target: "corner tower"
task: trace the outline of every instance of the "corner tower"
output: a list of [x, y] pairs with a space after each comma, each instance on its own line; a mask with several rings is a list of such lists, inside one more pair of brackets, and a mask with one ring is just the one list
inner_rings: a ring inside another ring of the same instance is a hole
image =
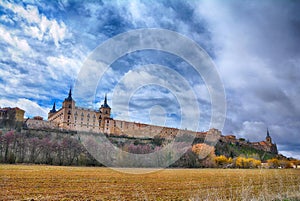
[[72, 89], [70, 88], [68, 96], [63, 102], [62, 106], [63, 114], [63, 128], [68, 129], [73, 128], [74, 122], [74, 116], [73, 112], [75, 108], [75, 102], [72, 97]]
[[271, 145], [272, 143], [272, 138], [270, 136], [268, 128], [267, 131], [266, 142], [270, 143]]
[[105, 121], [109, 119], [110, 119], [110, 115], [111, 109], [109, 105], [107, 103], [107, 96], [105, 95], [104, 103], [103, 103], [99, 109], [100, 116], [99, 117], [99, 124], [100, 128], [104, 130], [105, 124], [105, 123], [109, 123]]
[[72, 97], [72, 90], [70, 87], [69, 93], [67, 99], [66, 97], [64, 101], [63, 102], [63, 106], [61, 107], [66, 108], [71, 108], [71, 109], [75, 107], [75, 102]]
[[103, 120], [104, 119], [110, 118], [111, 109], [109, 105], [107, 103], [107, 95], [105, 95], [104, 104], [101, 105], [100, 109], [99, 109]]
[[54, 114], [56, 113], [56, 106], [55, 101], [52, 108], [49, 112], [48, 115], [48, 119]]
[[266, 141], [269, 147], [269, 151], [274, 154], [278, 154], [278, 151], [276, 143], [274, 143], [273, 144], [272, 139], [269, 133], [269, 131], [267, 128], [267, 132]]

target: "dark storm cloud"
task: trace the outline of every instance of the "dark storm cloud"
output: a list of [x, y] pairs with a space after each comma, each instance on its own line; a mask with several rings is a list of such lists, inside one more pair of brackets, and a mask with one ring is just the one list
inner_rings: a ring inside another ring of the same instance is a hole
[[208, 23], [209, 30], [211, 30], [212, 39], [216, 52], [216, 61], [227, 91], [228, 105], [227, 122], [225, 126], [224, 132], [232, 132], [245, 137], [251, 140], [261, 140], [265, 135], [267, 126], [269, 127], [271, 134], [276, 141], [279, 147], [285, 147], [285, 150], [299, 152], [300, 147], [299, 134], [300, 109], [298, 104], [300, 88], [300, 75], [299, 71], [300, 67], [300, 50], [299, 25], [300, 17], [299, 12], [300, 6], [299, 2], [293, 1], [266, 1], [262, 2], [254, 1], [232, 1], [220, 4], [220, 2], [212, 1], [208, 2], [200, 2], [198, 9], [198, 15], [204, 16]]

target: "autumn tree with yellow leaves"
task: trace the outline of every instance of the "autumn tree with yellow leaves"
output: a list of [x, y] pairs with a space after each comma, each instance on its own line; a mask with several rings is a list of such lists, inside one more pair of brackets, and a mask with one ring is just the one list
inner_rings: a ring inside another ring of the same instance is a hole
[[257, 168], [261, 166], [261, 161], [253, 158], [251, 158], [238, 157], [236, 158], [234, 163], [235, 167], [240, 168]]
[[215, 160], [214, 160], [216, 156], [215, 153], [215, 148], [204, 143], [200, 143], [192, 146], [192, 152], [193, 152], [197, 155], [199, 160], [201, 161], [202, 167], [215, 167]]
[[232, 160], [233, 161], [231, 157], [229, 158], [225, 157], [227, 156], [222, 155], [220, 156], [215, 157], [215, 159], [214, 159], [217, 166], [217, 167], [221, 168], [219, 167], [225, 167], [232, 164]]

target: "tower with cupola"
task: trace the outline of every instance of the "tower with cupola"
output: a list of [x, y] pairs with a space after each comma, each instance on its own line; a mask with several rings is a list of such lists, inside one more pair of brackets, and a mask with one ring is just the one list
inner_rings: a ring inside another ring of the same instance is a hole
[[75, 102], [72, 97], [72, 90], [70, 87], [69, 93], [67, 99], [66, 97], [62, 104], [63, 116], [63, 128], [68, 129], [73, 128], [74, 120], [74, 116]]
[[272, 138], [270, 136], [268, 128], [267, 131], [266, 142], [270, 143], [271, 145], [272, 143]]
[[104, 103], [103, 103], [99, 109], [100, 113], [100, 118], [98, 119], [100, 119], [99, 123], [101, 128], [104, 128], [105, 122], [106, 121], [112, 117], [110, 117], [111, 109], [107, 102], [107, 95], [105, 95]]
[[56, 104], [55, 101], [52, 108], [49, 112], [48, 115], [48, 119], [56, 113]]

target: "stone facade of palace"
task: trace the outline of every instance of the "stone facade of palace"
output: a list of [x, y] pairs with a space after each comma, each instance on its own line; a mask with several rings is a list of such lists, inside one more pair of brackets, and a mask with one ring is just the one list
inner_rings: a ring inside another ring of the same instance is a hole
[[[99, 132], [119, 136], [142, 137], [151, 137], [158, 136], [167, 139], [172, 139], [179, 134], [189, 134], [204, 139], [208, 135], [212, 135], [221, 136], [221, 132], [216, 129], [211, 129], [206, 132], [198, 132], [167, 127], [146, 124], [113, 119], [110, 115], [111, 109], [107, 102], [107, 97], [105, 96], [104, 102], [98, 110], [94, 110], [78, 107], [72, 97], [72, 93], [70, 89], [68, 97], [64, 100], [62, 108], [56, 111], [55, 104], [48, 114], [48, 122], [53, 124], [50, 126], [56, 126], [59, 128], [67, 130], [81, 131], [98, 133]], [[249, 145], [257, 149], [269, 152], [278, 153], [276, 144], [273, 144], [272, 139], [269, 134], [268, 129], [265, 141], [249, 143]], [[223, 140], [230, 142], [247, 143], [239, 140], [233, 135], [229, 135], [227, 136], [222, 136]]]
[[184, 130], [179, 130], [181, 129], [167, 127], [152, 125], [141, 123], [118, 120], [111, 118], [111, 109], [107, 102], [107, 98], [106, 95], [104, 101], [99, 110], [94, 110], [80, 107], [76, 106], [76, 102], [72, 97], [72, 92], [70, 88], [68, 97], [63, 101], [62, 108], [56, 110], [55, 102], [52, 109], [48, 112], [48, 119], [49, 125], [45, 121], [42, 123], [36, 122], [39, 120], [32, 120], [28, 122], [32, 125], [39, 125], [46, 127], [56, 127], [61, 129], [79, 131], [110, 134], [123, 136], [140, 137], [148, 137], [161, 136], [165, 138], [173, 138], [178, 134], [187, 132], [191, 134], [199, 135], [203, 135], [203, 132], [199, 132]]
[[57, 124], [58, 127], [62, 129], [71, 130], [82, 131], [93, 132], [97, 133], [106, 131], [109, 126], [107, 121], [111, 120], [110, 115], [111, 109], [107, 103], [107, 98], [105, 97], [104, 103], [99, 110], [94, 110], [80, 107], [76, 106], [76, 102], [72, 97], [72, 93], [70, 88], [68, 97], [63, 101], [62, 108], [56, 111], [55, 106], [55, 102], [52, 109], [48, 114], [48, 121]]

